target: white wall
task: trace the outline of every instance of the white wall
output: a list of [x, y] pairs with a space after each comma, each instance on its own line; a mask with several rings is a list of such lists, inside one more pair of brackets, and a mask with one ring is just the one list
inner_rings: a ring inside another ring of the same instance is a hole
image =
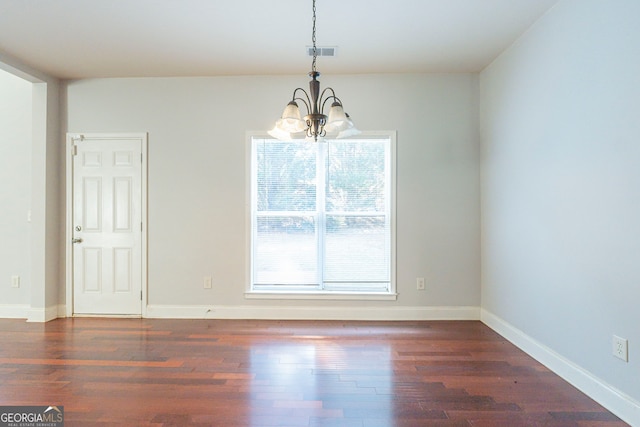
[[[560, 2], [480, 75], [482, 235], [482, 307], [486, 312], [529, 337], [584, 374], [622, 393], [627, 415], [640, 426], [640, 383], [640, 135], [640, 27], [636, 19], [640, 16], [640, 3], [636, 0], [566, 0]], [[629, 339], [629, 364], [612, 357], [612, 334]]]
[[[9, 300], [0, 302], [0, 317], [25, 317], [30, 321], [45, 321], [58, 317], [58, 301], [62, 270], [60, 254], [64, 248], [60, 233], [63, 229], [61, 220], [63, 213], [61, 209], [63, 199], [60, 191], [63, 147], [60, 143], [59, 88], [59, 81], [4, 54], [0, 54], [0, 71], [9, 73], [30, 83], [31, 95], [30, 103], [29, 156], [27, 166], [30, 176], [21, 176], [30, 186], [23, 195], [28, 201], [31, 218], [28, 228], [28, 289], [27, 304], [23, 304], [26, 293], [21, 295], [20, 302]], [[0, 233], [3, 245], [6, 233]], [[21, 215], [26, 221], [26, 212]]]
[[[334, 87], [361, 130], [398, 130], [397, 193], [397, 277], [399, 296], [396, 302], [310, 301], [245, 300], [244, 296], [247, 264], [245, 213], [246, 187], [246, 131], [270, 130], [296, 86], [306, 86], [308, 78], [304, 75], [283, 77], [151, 78], [79, 80], [67, 84], [67, 131], [72, 132], [149, 132], [149, 315], [205, 315], [200, 306], [214, 306], [211, 316], [266, 317], [273, 315], [291, 316], [296, 307], [305, 307], [305, 316], [362, 317], [426, 317], [442, 315], [442, 311], [428, 312], [427, 307], [473, 307], [463, 315], [479, 314], [479, 207], [477, 109], [477, 75], [401, 75], [327, 76], [321, 85]], [[427, 277], [427, 291], [417, 292], [415, 283], [418, 276]], [[203, 290], [203, 276], [213, 276], [214, 290]]]
[[[29, 225], [27, 221], [27, 213], [30, 209], [31, 179], [31, 140], [32, 108], [32, 84], [0, 69], [0, 198], [2, 205], [0, 212], [0, 234], [1, 238], [0, 251], [0, 305], [28, 305], [30, 301], [30, 242]], [[11, 287], [11, 276], [20, 276], [20, 288]]]

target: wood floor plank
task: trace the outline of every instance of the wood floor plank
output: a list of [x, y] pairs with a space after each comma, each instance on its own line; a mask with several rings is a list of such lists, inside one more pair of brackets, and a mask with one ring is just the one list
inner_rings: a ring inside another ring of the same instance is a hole
[[40, 324], [0, 318], [0, 405], [57, 405], [65, 407], [66, 426], [242, 427], [297, 426], [355, 426], [362, 427], [399, 426], [479, 426], [622, 427], [626, 424], [478, 321], [387, 322], [126, 319], [75, 318]]

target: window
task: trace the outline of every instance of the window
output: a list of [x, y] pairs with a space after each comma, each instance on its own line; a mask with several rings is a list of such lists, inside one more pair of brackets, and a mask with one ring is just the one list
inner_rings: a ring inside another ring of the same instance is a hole
[[395, 295], [394, 274], [394, 175], [395, 143], [394, 134], [366, 134], [357, 138], [333, 140], [317, 143], [301, 141], [285, 142], [265, 137], [251, 136], [250, 219], [251, 223], [250, 244], [251, 269], [249, 296], [253, 293], [348, 295]]

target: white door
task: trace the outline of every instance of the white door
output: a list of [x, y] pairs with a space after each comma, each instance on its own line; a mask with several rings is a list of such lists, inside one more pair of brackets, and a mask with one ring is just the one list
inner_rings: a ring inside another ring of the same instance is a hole
[[73, 246], [72, 250], [73, 264], [73, 314], [86, 315], [142, 315], [142, 153], [143, 137], [109, 136], [92, 135], [73, 139], [73, 182], [72, 223]]

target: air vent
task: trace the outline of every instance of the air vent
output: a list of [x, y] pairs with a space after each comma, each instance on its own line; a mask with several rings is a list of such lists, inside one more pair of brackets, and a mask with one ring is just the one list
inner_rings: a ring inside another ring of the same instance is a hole
[[[337, 46], [327, 46], [323, 47], [317, 46], [316, 48], [317, 56], [329, 57], [333, 57], [337, 56]], [[307, 46], [307, 50], [308, 56], [313, 56], [313, 47], [311, 46]]]

